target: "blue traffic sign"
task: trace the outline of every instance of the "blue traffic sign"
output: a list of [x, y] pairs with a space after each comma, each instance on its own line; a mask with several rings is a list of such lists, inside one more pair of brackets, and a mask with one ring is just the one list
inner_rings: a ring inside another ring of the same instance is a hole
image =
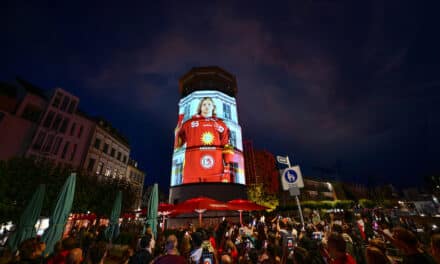
[[284, 171], [284, 175], [283, 175], [285, 179], [288, 183], [295, 183], [297, 181], [298, 177], [298, 176], [295, 170], [293, 169], [287, 169]]

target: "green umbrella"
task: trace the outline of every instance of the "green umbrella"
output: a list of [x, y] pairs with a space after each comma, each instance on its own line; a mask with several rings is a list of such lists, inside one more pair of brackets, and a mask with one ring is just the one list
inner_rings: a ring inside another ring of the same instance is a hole
[[157, 227], [158, 207], [158, 185], [159, 184], [155, 183], [151, 191], [148, 204], [148, 210], [146, 222], [146, 225], [149, 225], [152, 229], [154, 237], [156, 237], [157, 233]]
[[8, 245], [12, 251], [15, 251], [20, 243], [25, 240], [36, 236], [35, 228], [34, 227], [40, 215], [41, 210], [44, 198], [45, 190], [45, 185], [41, 183], [33, 195], [27, 206], [21, 215], [19, 223], [15, 232], [11, 236], [8, 241]]
[[117, 236], [119, 224], [119, 218], [121, 213], [122, 197], [122, 192], [118, 191], [113, 207], [110, 217], [110, 222], [108, 227], [106, 228], [105, 233], [106, 239], [110, 241]]
[[65, 225], [71, 211], [72, 206], [74, 198], [75, 189], [76, 181], [76, 173], [72, 173], [67, 179], [60, 192], [58, 196], [56, 205], [53, 213], [50, 219], [49, 228], [45, 232], [42, 237], [42, 241], [46, 243], [46, 249], [43, 256], [47, 256], [53, 252], [54, 246], [62, 237]]

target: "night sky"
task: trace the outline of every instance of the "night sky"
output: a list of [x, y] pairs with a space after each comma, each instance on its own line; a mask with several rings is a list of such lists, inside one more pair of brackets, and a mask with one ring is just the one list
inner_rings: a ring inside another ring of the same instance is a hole
[[421, 185], [423, 176], [439, 172], [440, 142], [439, 138], [440, 66], [439, 7], [420, 1], [352, 1], [306, 0], [300, 1], [221, 1], [217, 3], [182, 1], [103, 1], [99, 3], [91, 1], [2, 1], [0, 5], [0, 81], [12, 81], [19, 76], [45, 89], [64, 88], [80, 98], [80, 109], [94, 116], [103, 116], [130, 139], [132, 155], [146, 172], [147, 185], [157, 181], [166, 193], [169, 185], [173, 138], [178, 112], [178, 79], [193, 66], [217, 65], [236, 75], [238, 83], [238, 113], [244, 139], [252, 139], [255, 149], [264, 149], [276, 154], [289, 155], [292, 161], [302, 166], [304, 177], [328, 177], [369, 184], [393, 183], [398, 186]]

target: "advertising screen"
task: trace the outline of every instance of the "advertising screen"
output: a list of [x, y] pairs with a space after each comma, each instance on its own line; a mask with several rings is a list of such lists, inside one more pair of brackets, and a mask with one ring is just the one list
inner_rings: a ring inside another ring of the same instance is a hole
[[204, 91], [196, 91], [181, 99], [179, 103], [179, 110], [177, 126], [176, 125], [171, 180], [171, 186], [190, 183], [211, 182], [238, 183], [245, 184], [244, 169], [244, 163], [242, 151], [242, 145], [241, 128], [238, 123], [236, 104], [235, 98], [218, 91], [202, 90]]

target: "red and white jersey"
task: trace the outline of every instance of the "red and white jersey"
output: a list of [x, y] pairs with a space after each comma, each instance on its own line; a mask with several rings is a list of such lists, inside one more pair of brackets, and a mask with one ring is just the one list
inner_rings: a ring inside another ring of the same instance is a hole
[[222, 152], [225, 145], [229, 143], [229, 130], [225, 123], [220, 119], [213, 117], [206, 118], [200, 115], [195, 115], [181, 126], [177, 134], [177, 145], [178, 147], [186, 143], [185, 158], [183, 172], [182, 183], [207, 182], [223, 182], [225, 177], [229, 177], [229, 173], [224, 172], [223, 156]]
[[221, 119], [214, 117], [210, 117], [206, 118], [200, 115], [195, 115], [190, 119], [185, 122], [179, 130], [178, 135], [178, 145], [181, 145], [186, 142], [186, 148], [200, 147], [213, 146], [222, 147], [229, 143], [229, 130], [225, 123]]

